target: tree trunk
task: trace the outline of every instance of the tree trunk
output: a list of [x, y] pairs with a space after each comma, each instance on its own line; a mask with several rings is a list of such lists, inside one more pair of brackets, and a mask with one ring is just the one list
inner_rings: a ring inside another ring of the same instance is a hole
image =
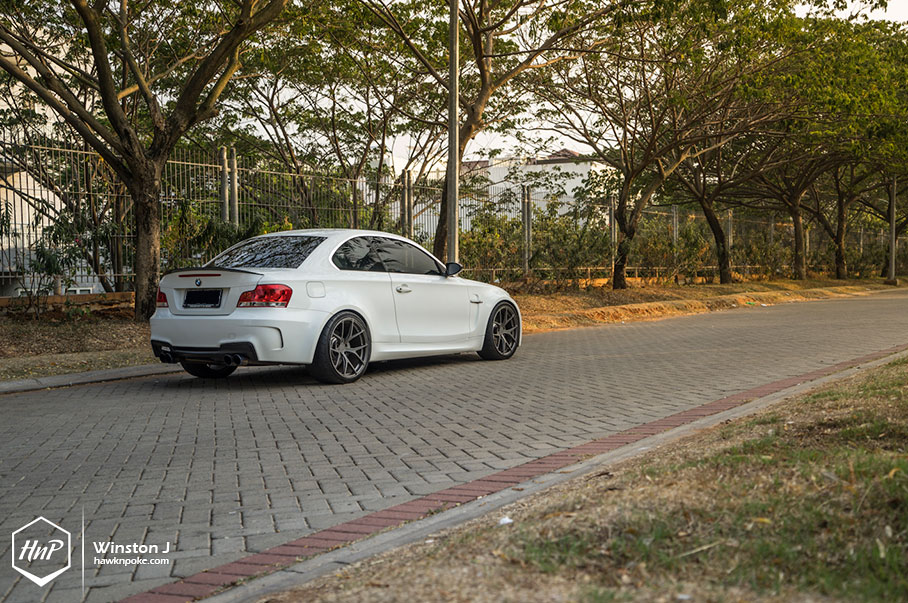
[[806, 280], [807, 276], [806, 265], [806, 252], [805, 235], [802, 216], [799, 207], [795, 207], [789, 206], [789, 212], [792, 219], [794, 230], [794, 245], [793, 278], [796, 280]]
[[704, 199], [700, 199], [700, 204], [712, 233], [714, 237], [721, 284], [727, 284], [732, 283], [731, 259], [724, 230], [711, 202]]
[[835, 255], [835, 265], [836, 279], [847, 279], [847, 268], [845, 250], [845, 238], [847, 226], [846, 213], [848, 204], [839, 196], [836, 206], [836, 217], [837, 221], [834, 239]]
[[441, 195], [441, 200], [439, 208], [439, 216], [433, 243], [433, 255], [442, 261], [447, 261], [447, 257], [446, 253], [448, 233], [447, 215], [448, 199], [447, 175]]
[[845, 239], [844, 234], [844, 229], [840, 227], [837, 230], [835, 242], [835, 265], [836, 279], [846, 279], [848, 275], [847, 271]]
[[133, 183], [129, 188], [135, 210], [136, 236], [135, 263], [135, 322], [146, 322], [155, 311], [157, 289], [159, 280], [160, 260], [161, 212], [159, 201], [161, 182], [158, 174], [162, 169], [154, 169], [154, 178]]
[[[457, 157], [457, 165], [462, 166], [466, 146], [478, 130], [481, 117], [488, 98], [477, 100], [465, 113], [464, 121], [459, 130]], [[442, 261], [447, 261], [448, 222], [447, 218], [448, 208], [448, 185], [446, 172], [445, 182], [439, 208], [439, 218], [433, 243], [433, 254]]]
[[613, 289], [627, 289], [628, 285], [626, 275], [626, 269], [630, 250], [631, 238], [623, 235], [617, 247], [613, 269]]
[[615, 256], [613, 268], [612, 288], [616, 290], [628, 288], [626, 273], [631, 244], [636, 232], [637, 221], [633, 219], [628, 220], [628, 201], [630, 197], [630, 187], [626, 181], [620, 192], [620, 196], [613, 215], [620, 234]]

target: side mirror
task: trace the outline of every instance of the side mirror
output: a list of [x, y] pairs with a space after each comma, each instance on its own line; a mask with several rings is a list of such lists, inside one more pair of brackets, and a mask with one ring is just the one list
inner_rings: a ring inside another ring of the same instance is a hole
[[448, 262], [446, 266], [445, 276], [448, 277], [453, 276], [457, 274], [464, 269], [461, 264], [454, 262]]

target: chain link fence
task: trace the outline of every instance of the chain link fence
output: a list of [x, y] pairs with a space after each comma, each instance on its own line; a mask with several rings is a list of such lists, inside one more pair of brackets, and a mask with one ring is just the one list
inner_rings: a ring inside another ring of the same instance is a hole
[[[162, 183], [162, 271], [204, 263], [233, 243], [257, 234], [298, 228], [364, 228], [404, 234], [431, 249], [438, 222], [442, 183], [416, 182], [406, 172], [395, 178], [352, 179], [324, 174], [265, 170], [223, 149], [214, 157], [177, 150], [166, 166]], [[110, 168], [92, 150], [0, 134], [0, 296], [35, 291], [76, 293], [130, 290], [134, 252], [133, 209], [128, 193]], [[529, 277], [553, 283], [610, 278], [618, 236], [608, 202], [532, 189], [519, 185], [472, 184], [462, 186], [460, 204], [460, 253], [466, 276], [490, 282], [511, 282]], [[633, 242], [628, 276], [677, 281], [714, 280], [718, 273], [713, 235], [702, 215], [688, 207], [656, 206], [646, 209]], [[789, 275], [792, 258], [792, 227], [784, 216], [737, 211], [724, 213], [723, 222], [736, 275], [745, 278]], [[878, 272], [888, 252], [885, 233], [881, 228], [865, 227], [851, 229], [847, 246], [851, 271], [864, 277]], [[834, 268], [830, 238], [816, 226], [807, 228], [809, 267], [826, 273]], [[902, 270], [908, 265], [908, 255], [903, 250], [898, 259]]]

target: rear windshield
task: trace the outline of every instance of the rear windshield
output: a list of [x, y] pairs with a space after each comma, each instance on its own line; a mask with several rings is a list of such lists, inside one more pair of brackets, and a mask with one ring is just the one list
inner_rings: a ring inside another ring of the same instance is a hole
[[302, 235], [300, 236], [278, 236], [250, 239], [224, 252], [213, 259], [206, 265], [230, 268], [298, 268], [315, 248], [324, 241], [325, 237]]

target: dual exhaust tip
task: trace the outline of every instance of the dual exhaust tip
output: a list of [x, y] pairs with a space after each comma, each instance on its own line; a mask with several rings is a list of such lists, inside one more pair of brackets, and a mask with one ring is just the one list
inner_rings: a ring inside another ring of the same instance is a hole
[[241, 366], [246, 362], [246, 358], [240, 354], [225, 354], [222, 361], [224, 365], [229, 366]]

